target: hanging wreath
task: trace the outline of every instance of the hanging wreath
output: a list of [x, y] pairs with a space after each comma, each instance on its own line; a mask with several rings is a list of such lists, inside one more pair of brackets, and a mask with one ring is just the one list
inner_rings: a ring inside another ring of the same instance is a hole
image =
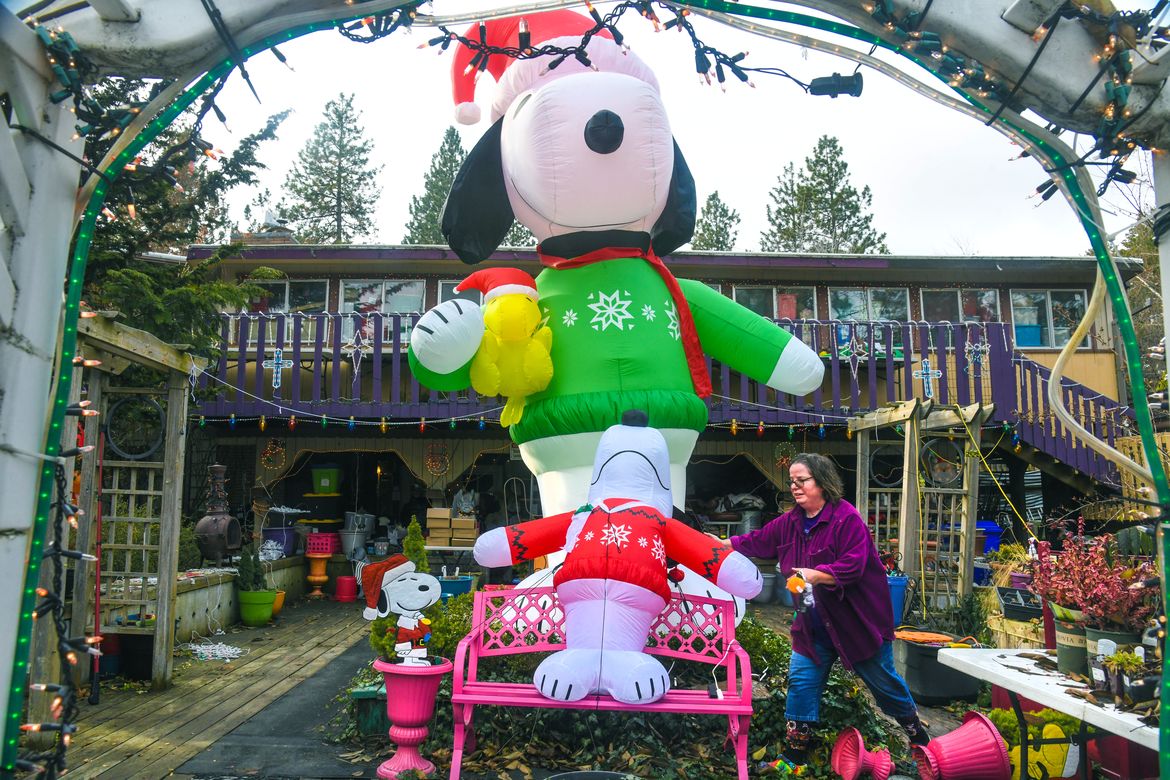
[[267, 443], [261, 455], [261, 464], [265, 469], [275, 471], [283, 468], [286, 461], [286, 447], [284, 441], [273, 437]]
[[441, 443], [433, 443], [427, 445], [424, 460], [424, 466], [431, 475], [436, 477], [446, 475], [450, 469], [451, 465], [450, 457], [447, 451], [446, 445]]
[[797, 454], [797, 448], [792, 444], [787, 442], [777, 443], [774, 447], [774, 463], [777, 470], [783, 472], [787, 472], [792, 460]]

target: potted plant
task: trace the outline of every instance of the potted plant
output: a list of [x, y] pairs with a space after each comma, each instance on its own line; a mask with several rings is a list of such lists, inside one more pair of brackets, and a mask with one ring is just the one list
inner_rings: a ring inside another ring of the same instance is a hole
[[1020, 543], [1007, 543], [992, 551], [985, 557], [992, 571], [992, 584], [999, 586], [1024, 587], [1028, 584], [1024, 581], [1030, 572], [1030, 560], [1027, 549]]
[[237, 571], [238, 602], [240, 607], [241, 620], [245, 625], [257, 627], [264, 626], [271, 620], [276, 591], [268, 588], [260, 561], [254, 547], [250, 545], [242, 549]]
[[1069, 543], [1066, 538], [1065, 551], [1059, 555], [1053, 552], [1051, 543], [1044, 541], [1037, 543], [1037, 555], [1031, 566], [1033, 575], [1031, 589], [1046, 602], [1054, 618], [1058, 671], [1086, 675], [1088, 658], [1083, 621], [1084, 615], [1080, 608], [1083, 601], [1086, 581], [1090, 577], [1089, 564], [1081, 546]]
[[1160, 677], [1160, 668], [1155, 664], [1147, 663], [1145, 659], [1136, 653], [1127, 651], [1119, 651], [1103, 659], [1103, 665], [1108, 675], [1111, 692], [1117, 697], [1126, 699], [1131, 703], [1147, 701], [1155, 697]]
[[1113, 642], [1112, 650], [1131, 650], [1141, 642], [1140, 633], [1155, 610], [1153, 590], [1142, 587], [1145, 581], [1156, 576], [1150, 562], [1120, 555], [1113, 535], [1106, 534], [1080, 543], [1084, 546], [1088, 569], [1081, 608], [1085, 616], [1087, 653], [1094, 656], [1098, 654], [1098, 642], [1108, 639]]

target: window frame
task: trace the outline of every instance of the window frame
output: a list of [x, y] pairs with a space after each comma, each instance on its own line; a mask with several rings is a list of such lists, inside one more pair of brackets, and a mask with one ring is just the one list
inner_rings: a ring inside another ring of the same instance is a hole
[[[739, 290], [768, 290], [771, 304], [772, 313], [768, 317], [774, 321], [776, 318], [776, 313], [775, 286], [765, 285], [754, 285], [750, 284], [740, 285], [732, 284], [732, 300], [746, 308], [737, 298]], [[760, 316], [766, 316], [761, 314]]]
[[[993, 287], [973, 288], [946, 288], [924, 287], [919, 289], [920, 295], [920, 310], [923, 321], [931, 322], [926, 315], [926, 301], [925, 297], [927, 293], [950, 292], [954, 293], [957, 307], [958, 319], [950, 322], [954, 324], [970, 324], [981, 325], [990, 322], [1003, 323], [1001, 298], [1002, 289]], [[964, 319], [961, 293], [968, 291], [980, 293], [991, 291], [995, 293], [996, 310], [995, 315], [996, 319], [989, 321], [977, 319]]]
[[301, 283], [323, 283], [325, 287], [324, 303], [320, 312], [302, 312], [306, 314], [327, 313], [329, 305], [330, 279], [326, 278], [294, 278], [251, 280], [247, 282], [258, 286], [282, 284], [284, 289], [284, 309], [280, 311], [259, 312], [248, 309], [246, 313], [251, 314], [282, 314], [289, 316], [294, 313], [288, 310], [290, 291], [290, 283], [294, 282]]
[[[442, 279], [438, 281], [437, 294], [437, 303], [444, 303], [443, 292], [444, 285], [452, 285], [452, 292], [454, 292], [453, 288], [464, 280], [444, 280]], [[477, 289], [472, 289], [467, 292], [474, 292], [478, 297], [477, 304], [483, 306], [483, 292]], [[445, 300], [451, 300], [454, 298], [449, 298]], [[462, 300], [468, 300], [464, 298], [459, 298]]]
[[[1017, 292], [1024, 293], [1043, 293], [1046, 299], [1047, 321], [1044, 325], [1047, 329], [1050, 342], [1055, 342], [1055, 328], [1052, 300], [1052, 293], [1075, 293], [1081, 296], [1082, 309], [1087, 309], [1089, 297], [1088, 290], [1084, 288], [1047, 287], [1041, 288], [1009, 288], [1009, 299], [1012, 315], [1012, 329], [1013, 345], [1019, 349], [1016, 313], [1014, 297]], [[1094, 328], [1090, 328], [1083, 345], [1079, 345], [1076, 349], [1093, 349], [1097, 348]], [[1060, 350], [1064, 346], [1051, 343], [1036, 345], [1025, 345], [1023, 349]], [[1070, 334], [1076, 327], [1075, 323], [1069, 326]]]

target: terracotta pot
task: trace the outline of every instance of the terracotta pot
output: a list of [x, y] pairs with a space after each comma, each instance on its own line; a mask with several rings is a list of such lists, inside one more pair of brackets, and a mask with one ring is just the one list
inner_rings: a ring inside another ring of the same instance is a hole
[[386, 780], [395, 780], [400, 772], [419, 770], [428, 775], [435, 771], [435, 765], [421, 755], [418, 748], [426, 739], [429, 731], [427, 726], [433, 715], [436, 695], [443, 676], [453, 670], [453, 664], [445, 658], [435, 658], [436, 664], [423, 666], [389, 663], [379, 660], [374, 661], [374, 668], [383, 674], [386, 692], [387, 714], [390, 722], [389, 737], [398, 746], [393, 756], [378, 767], [377, 776]]

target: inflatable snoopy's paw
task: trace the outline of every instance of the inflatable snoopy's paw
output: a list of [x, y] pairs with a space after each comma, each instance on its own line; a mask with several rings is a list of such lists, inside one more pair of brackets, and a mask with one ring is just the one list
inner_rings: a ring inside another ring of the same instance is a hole
[[411, 349], [417, 359], [425, 368], [438, 374], [447, 374], [455, 371], [468, 363], [479, 348], [484, 332], [483, 314], [480, 306], [467, 300], [453, 299], [442, 303], [426, 312], [411, 331], [410, 342]]
[[605, 653], [605, 667], [602, 671], [601, 687], [606, 690], [618, 701], [629, 704], [649, 703], [655, 701], [665, 695], [669, 689], [669, 675], [661, 663], [654, 657], [638, 651], [611, 651]]
[[579, 701], [597, 689], [600, 664], [600, 651], [587, 649], [567, 649], [552, 654], [541, 662], [534, 674], [534, 683], [539, 691], [547, 698], [568, 702]]

